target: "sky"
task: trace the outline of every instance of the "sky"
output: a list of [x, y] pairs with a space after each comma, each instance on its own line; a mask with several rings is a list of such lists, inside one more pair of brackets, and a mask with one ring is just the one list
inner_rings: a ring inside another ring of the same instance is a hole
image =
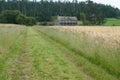
[[[100, 3], [110, 5], [114, 7], [116, 7], [120, 9], [120, 0], [90, 0], [96, 2], [96, 3]], [[80, 1], [87, 1], [85, 0], [77, 0]]]
[[[97, 3], [100, 3], [110, 5], [113, 7], [118, 8], [120, 9], [120, 0], [90, 0]], [[74, 1], [72, 0], [59, 0], [61, 1]], [[87, 1], [85, 0], [77, 0], [80, 1]], [[58, 0], [54, 0], [57, 1], [58, 1]]]

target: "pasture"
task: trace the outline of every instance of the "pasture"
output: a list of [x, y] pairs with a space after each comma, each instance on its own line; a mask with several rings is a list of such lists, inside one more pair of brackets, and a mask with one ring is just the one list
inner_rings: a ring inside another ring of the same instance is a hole
[[101, 27], [97, 26], [91, 27], [87, 26], [81, 27], [83, 26], [77, 27], [78, 26], [71, 27], [65, 26], [38, 26], [28, 27], [20, 25], [6, 24], [0, 24], [0, 80], [120, 80], [120, 32], [120, 27]]
[[107, 26], [120, 26], [120, 19], [112, 18], [108, 18], [107, 17], [106, 22], [105, 24], [102, 25]]
[[[105, 21], [105, 23], [100, 26], [109, 26], [107, 27], [112, 26], [120, 26], [120, 19], [112, 18], [106, 18]], [[81, 25], [82, 27], [83, 24], [81, 20], [79, 22], [78, 20], [78, 25]]]

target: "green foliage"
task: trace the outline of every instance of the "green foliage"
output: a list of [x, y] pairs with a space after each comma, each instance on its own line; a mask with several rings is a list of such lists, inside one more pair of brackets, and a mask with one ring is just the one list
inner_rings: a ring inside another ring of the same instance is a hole
[[27, 17], [28, 21], [28, 25], [35, 25], [36, 23], [36, 19], [33, 17]]
[[86, 14], [84, 13], [80, 13], [80, 17], [83, 23], [83, 25], [101, 25], [105, 23], [106, 22], [104, 18], [105, 17], [98, 15], [100, 16], [97, 16], [93, 14], [91, 16], [91, 14], [86, 16]]
[[10, 10], [4, 10], [6, 11], [2, 11], [0, 15], [0, 22], [3, 23], [15, 23], [16, 24], [17, 23], [16, 18], [20, 13], [20, 12], [16, 10], [12, 11]]
[[19, 12], [20, 11], [14, 10], [7, 10], [3, 11], [0, 15], [0, 23], [6, 23], [19, 24], [28, 25], [32, 25], [36, 24], [36, 22], [35, 18], [31, 17], [28, 17]]
[[80, 13], [80, 17], [83, 23], [83, 25], [87, 25], [87, 22], [85, 13]]
[[32, 25], [36, 24], [36, 22], [35, 18], [31, 17], [26, 17], [25, 15], [21, 14], [20, 13], [17, 17], [16, 22], [17, 20], [18, 24], [28, 25]]
[[19, 14], [16, 19], [16, 20], [18, 23], [19, 24], [26, 24], [27, 22], [27, 17], [22, 14]]
[[100, 16], [94, 16], [96, 15], [92, 16], [89, 18], [89, 20], [90, 24], [95, 25], [101, 25], [105, 23], [106, 22], [104, 17]]

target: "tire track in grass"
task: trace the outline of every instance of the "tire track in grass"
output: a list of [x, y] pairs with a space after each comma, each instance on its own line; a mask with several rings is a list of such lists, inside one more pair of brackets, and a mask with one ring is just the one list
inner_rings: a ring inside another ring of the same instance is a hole
[[[85, 80], [97, 80], [91, 76], [90, 75], [85, 73], [84, 71], [83, 73], [83, 69], [79, 66], [78, 68], [77, 64], [76, 66], [77, 62], [76, 60], [78, 60], [73, 58], [75, 58], [73, 54], [71, 57], [71, 51], [69, 51], [62, 46], [55, 42], [52, 41], [54, 40], [48, 39], [49, 38], [44, 35], [40, 36], [44, 38], [47, 40], [49, 40], [47, 41], [51, 43], [49, 44], [55, 44], [51, 46], [54, 47], [54, 50], [57, 50], [59, 51], [57, 52], [61, 54], [60, 56], [63, 58], [65, 58], [63, 59], [69, 63], [69, 65], [73, 66], [71, 67], [73, 68], [78, 71], [79, 71], [79, 74], [82, 75]], [[59, 49], [60, 50], [58, 50], [58, 49]]]
[[23, 40], [21, 48], [21, 52], [15, 56], [14, 57], [10, 62], [9, 65], [13, 65], [12, 66], [8, 71], [9, 76], [8, 74], [8, 80], [32, 80], [31, 77], [31, 70], [30, 72], [31, 64], [31, 60], [30, 62], [31, 58], [27, 50], [28, 50], [27, 47], [27, 40], [28, 42], [27, 37], [27, 31], [24, 37], [24, 40]]
[[41, 35], [36, 32], [31, 28], [29, 28], [28, 38], [29, 42], [28, 40], [29, 53], [31, 54], [33, 63], [32, 64], [33, 66], [32, 71], [37, 74], [33, 76], [35, 77], [33, 78], [37, 77], [36, 78], [35, 80], [95, 80], [89, 77], [86, 77], [86, 73], [85, 75], [82, 71], [78, 71], [73, 65], [73, 64], [70, 63], [65, 59], [64, 58], [61, 54], [61, 52], [59, 48], [57, 48], [53, 47], [53, 44], [47, 40], [44, 39], [46, 38], [40, 37], [43, 35]]
[[9, 72], [10, 75], [9, 76], [10, 80], [31, 80], [30, 77], [31, 77], [30, 72], [29, 66], [30, 68], [31, 66], [30, 67], [30, 63], [29, 59], [30, 61], [29, 56], [27, 53], [23, 53], [21, 54], [16, 56], [13, 61], [12, 63], [13, 65]]

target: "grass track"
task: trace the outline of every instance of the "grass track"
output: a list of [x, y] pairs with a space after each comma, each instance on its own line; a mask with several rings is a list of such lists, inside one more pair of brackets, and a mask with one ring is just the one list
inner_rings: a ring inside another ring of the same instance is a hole
[[37, 73], [36, 77], [38, 75], [42, 75], [38, 77], [39, 79], [44, 80], [89, 80], [87, 79], [91, 80], [95, 80], [83, 72], [78, 70], [73, 64], [70, 64], [72, 63], [64, 58], [62, 54], [64, 54], [64, 51], [61, 51], [60, 48], [56, 48], [56, 46], [52, 45], [52, 43], [44, 38], [45, 37], [41, 37], [42, 35], [37, 33], [31, 29], [29, 29], [29, 36], [28, 34], [30, 42], [29, 47], [30, 50], [29, 50], [33, 58], [32, 60], [33, 62], [34, 68], [33, 68], [36, 74]]

